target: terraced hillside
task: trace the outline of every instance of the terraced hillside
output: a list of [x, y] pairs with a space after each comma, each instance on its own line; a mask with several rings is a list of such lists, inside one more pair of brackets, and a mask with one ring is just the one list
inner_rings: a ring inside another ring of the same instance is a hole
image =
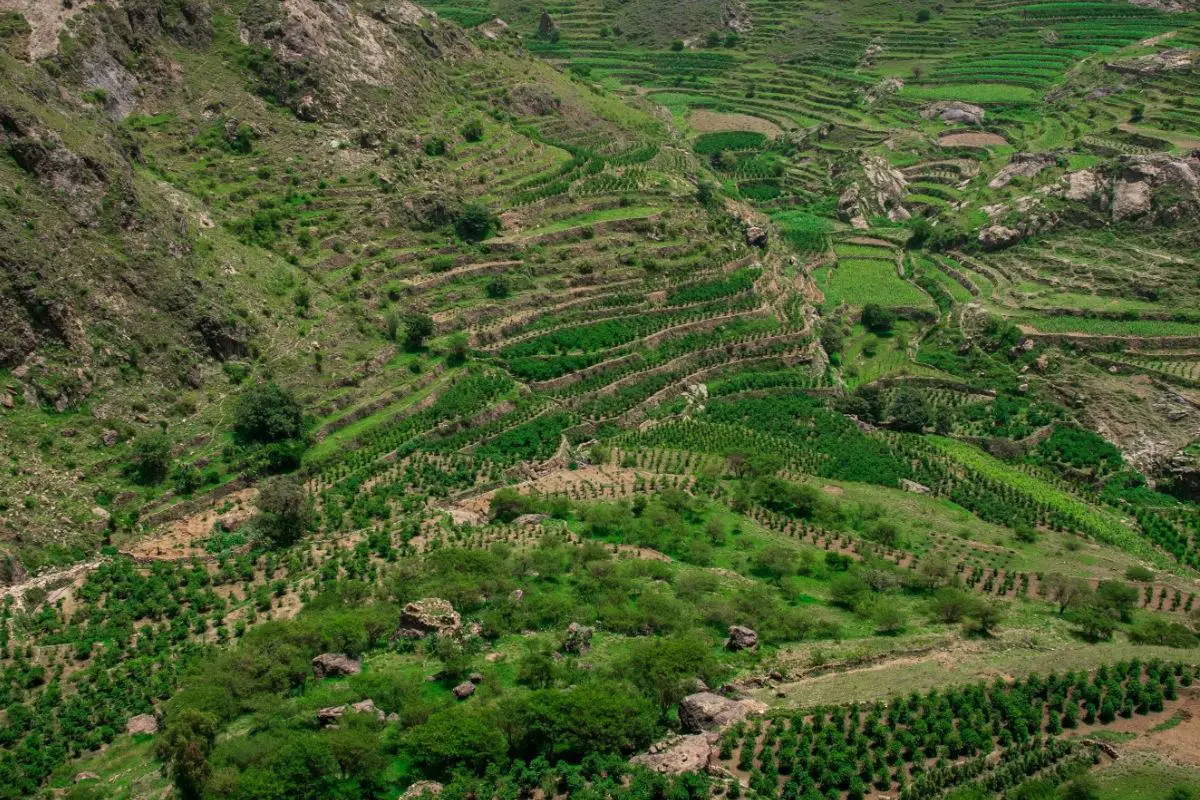
[[1200, 225], [1200, 16], [1182, 4], [773, 0], [580, 2], [244, 0], [0, 1], [0, 524], [0, 798], [560, 798], [1191, 798], [1200, 790], [1195, 653], [1200, 643]]

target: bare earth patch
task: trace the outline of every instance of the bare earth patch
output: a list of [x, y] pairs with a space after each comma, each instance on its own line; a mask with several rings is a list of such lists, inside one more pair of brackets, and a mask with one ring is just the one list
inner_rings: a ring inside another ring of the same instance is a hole
[[778, 137], [782, 133], [782, 129], [778, 125], [760, 117], [737, 113], [725, 113], [702, 109], [698, 109], [691, 112], [688, 117], [688, 123], [697, 131], [701, 133], [732, 131], [748, 131], [761, 133], [773, 139]]
[[215, 524], [219, 522], [228, 530], [233, 530], [254, 515], [253, 502], [258, 493], [257, 488], [250, 487], [222, 498], [220, 507], [210, 508], [170, 523], [161, 530], [134, 544], [127, 552], [135, 558], [167, 559], [172, 560], [206, 555], [204, 544], [213, 533]]
[[941, 147], [980, 147], [1003, 146], [1008, 144], [1007, 140], [997, 134], [982, 132], [962, 132], [946, 134], [940, 137], [938, 142]]

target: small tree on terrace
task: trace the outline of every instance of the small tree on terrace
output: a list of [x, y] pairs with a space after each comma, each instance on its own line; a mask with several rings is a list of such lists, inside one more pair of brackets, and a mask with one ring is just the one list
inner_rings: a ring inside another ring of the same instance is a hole
[[138, 483], [145, 485], [157, 484], [165, 478], [169, 470], [171, 461], [171, 442], [165, 433], [155, 431], [141, 435], [134, 443], [131, 470]]
[[482, 241], [492, 235], [499, 226], [499, 221], [487, 206], [479, 202], [466, 204], [455, 220], [455, 231], [463, 240], [472, 243]]
[[257, 501], [259, 513], [255, 525], [260, 534], [275, 546], [283, 547], [295, 543], [308, 531], [312, 523], [312, 503], [303, 487], [296, 479], [288, 477], [277, 477], [267, 482], [260, 491]]
[[863, 325], [870, 331], [877, 334], [883, 334], [890, 333], [898, 317], [895, 312], [877, 304], [872, 303], [865, 306], [863, 310], [861, 320]]
[[273, 383], [254, 385], [246, 390], [239, 399], [235, 412], [234, 437], [242, 444], [265, 444], [299, 438], [303, 431], [303, 413], [299, 404], [291, 393]]
[[405, 315], [404, 319], [405, 335], [404, 344], [407, 350], [418, 350], [423, 346], [425, 341], [435, 331], [434, 322], [429, 315], [418, 311], [414, 311]]

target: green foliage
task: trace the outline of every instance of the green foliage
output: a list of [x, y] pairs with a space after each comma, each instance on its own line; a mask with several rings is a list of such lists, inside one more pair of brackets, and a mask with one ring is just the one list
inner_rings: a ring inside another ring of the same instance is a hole
[[482, 241], [488, 238], [495, 232], [499, 225], [499, 221], [495, 214], [485, 205], [481, 203], [470, 203], [463, 207], [456, 217], [454, 223], [455, 231], [464, 241], [473, 243]]
[[724, 151], [736, 151], [753, 150], [761, 148], [767, 140], [765, 134], [746, 131], [725, 131], [720, 132], [700, 134], [693, 143], [693, 150], [697, 153], [703, 155], [711, 155], [718, 154]]
[[156, 484], [164, 480], [171, 468], [172, 457], [172, 442], [164, 432], [149, 432], [141, 435], [134, 441], [132, 449], [133, 459], [129, 469], [137, 482], [146, 485]]
[[271, 444], [302, 437], [304, 432], [303, 411], [291, 392], [274, 383], [254, 384], [242, 392], [235, 407], [233, 431], [235, 439], [244, 444]]
[[432, 317], [420, 311], [415, 310], [405, 313], [402, 317], [404, 332], [404, 346], [412, 352], [422, 348], [427, 338], [434, 333], [435, 327]]
[[295, 544], [312, 526], [312, 503], [300, 482], [290, 477], [276, 477], [266, 482], [260, 490], [257, 500], [258, 515], [254, 522], [256, 531], [274, 546], [283, 547]]

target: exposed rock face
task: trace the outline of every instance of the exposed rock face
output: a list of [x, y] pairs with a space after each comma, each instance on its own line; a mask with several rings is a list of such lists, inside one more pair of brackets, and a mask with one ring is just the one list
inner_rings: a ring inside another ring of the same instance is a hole
[[693, 732], [720, 730], [748, 716], [765, 713], [767, 708], [764, 704], [751, 700], [732, 700], [712, 692], [700, 692], [686, 697], [680, 702], [679, 717], [684, 729]]
[[870, 210], [884, 212], [899, 207], [906, 192], [908, 183], [903, 174], [884, 159], [877, 156], [868, 156], [861, 160], [865, 178], [872, 192], [866, 199]]
[[845, 188], [839, 196], [837, 204], [837, 215], [841, 220], [849, 222], [856, 218], [861, 218], [862, 214], [860, 208], [860, 189], [858, 183], [853, 183]]
[[756, 247], [766, 247], [768, 242], [768, 235], [766, 230], [757, 226], [751, 226], [746, 229], [745, 234], [746, 241], [749, 246]]
[[454, 687], [453, 692], [456, 698], [460, 700], [463, 700], [468, 698], [474, 694], [476, 690], [476, 685], [470, 681], [466, 681]]
[[988, 184], [990, 188], [1000, 188], [1005, 186], [1017, 177], [1034, 177], [1045, 169], [1055, 164], [1057, 160], [1055, 154], [1043, 153], [1016, 153], [1011, 158], [1009, 162]]
[[538, 525], [550, 518], [547, 514], [532, 513], [520, 515], [513, 520], [513, 525], [526, 526]]
[[1020, 231], [1000, 225], [991, 225], [981, 230], [978, 236], [978, 241], [983, 248], [989, 250], [998, 250], [1013, 245], [1023, 237]]
[[1151, 76], [1163, 73], [1181, 71], [1190, 69], [1194, 63], [1196, 52], [1190, 49], [1172, 48], [1148, 55], [1105, 63], [1106, 68], [1110, 70], [1125, 74], [1132, 74], [1142, 76]]
[[461, 617], [447, 600], [439, 598], [426, 598], [421, 600], [410, 602], [403, 609], [398, 629], [395, 636], [406, 638], [422, 638], [431, 633], [440, 636], [456, 634], [462, 627]]
[[324, 727], [335, 725], [346, 713], [372, 714], [379, 722], [383, 722], [387, 719], [385, 713], [374, 704], [372, 699], [368, 698], [355, 703], [323, 708], [318, 710], [317, 717], [318, 724]]
[[361, 670], [361, 665], [359, 661], [343, 654], [325, 653], [312, 658], [312, 667], [314, 675], [317, 679], [323, 679], [329, 677], [338, 677], [358, 674]]
[[594, 632], [593, 628], [573, 622], [568, 627], [561, 648], [563, 652], [573, 654], [582, 654], [590, 651], [590, 643]]
[[693, 772], [706, 771], [714, 761], [714, 747], [718, 737], [713, 733], [700, 733], [674, 737], [651, 747], [649, 752], [632, 758], [630, 763], [642, 765], [658, 773], [672, 775]]
[[419, 800], [420, 798], [437, 797], [442, 793], [444, 788], [442, 784], [432, 781], [418, 781], [410, 786], [397, 800]]
[[982, 124], [986, 112], [981, 107], [963, 102], [955, 101], [940, 101], [921, 108], [921, 116], [926, 119], [940, 119], [944, 122], [951, 123], [959, 123], [978, 126]]
[[[1112, 214], [1115, 221], [1144, 216], [1153, 209], [1155, 196], [1160, 194], [1164, 199], [1160, 213], [1166, 215], [1169, 222], [1183, 214], [1183, 204], [1196, 204], [1200, 199], [1200, 180], [1197, 176], [1200, 159], [1194, 153], [1184, 160], [1165, 154], [1154, 154], [1123, 157], [1113, 188]], [[1171, 198], [1179, 201], [1170, 204]]]
[[739, 33], [746, 33], [753, 29], [752, 20], [745, 0], [726, 0], [721, 9], [722, 26]]
[[726, 648], [733, 651], [738, 651], [757, 647], [758, 643], [758, 633], [751, 628], [735, 625], [728, 628], [728, 637], [725, 643]]
[[1108, 199], [1105, 192], [1106, 184], [1098, 170], [1086, 169], [1070, 173], [1063, 177], [1064, 188], [1063, 195], [1066, 199], [1078, 202], [1085, 202], [1102, 207], [1107, 207]]
[[151, 714], [141, 714], [133, 717], [128, 720], [126, 727], [126, 731], [130, 734], [152, 734], [158, 732], [158, 722], [156, 717]]

